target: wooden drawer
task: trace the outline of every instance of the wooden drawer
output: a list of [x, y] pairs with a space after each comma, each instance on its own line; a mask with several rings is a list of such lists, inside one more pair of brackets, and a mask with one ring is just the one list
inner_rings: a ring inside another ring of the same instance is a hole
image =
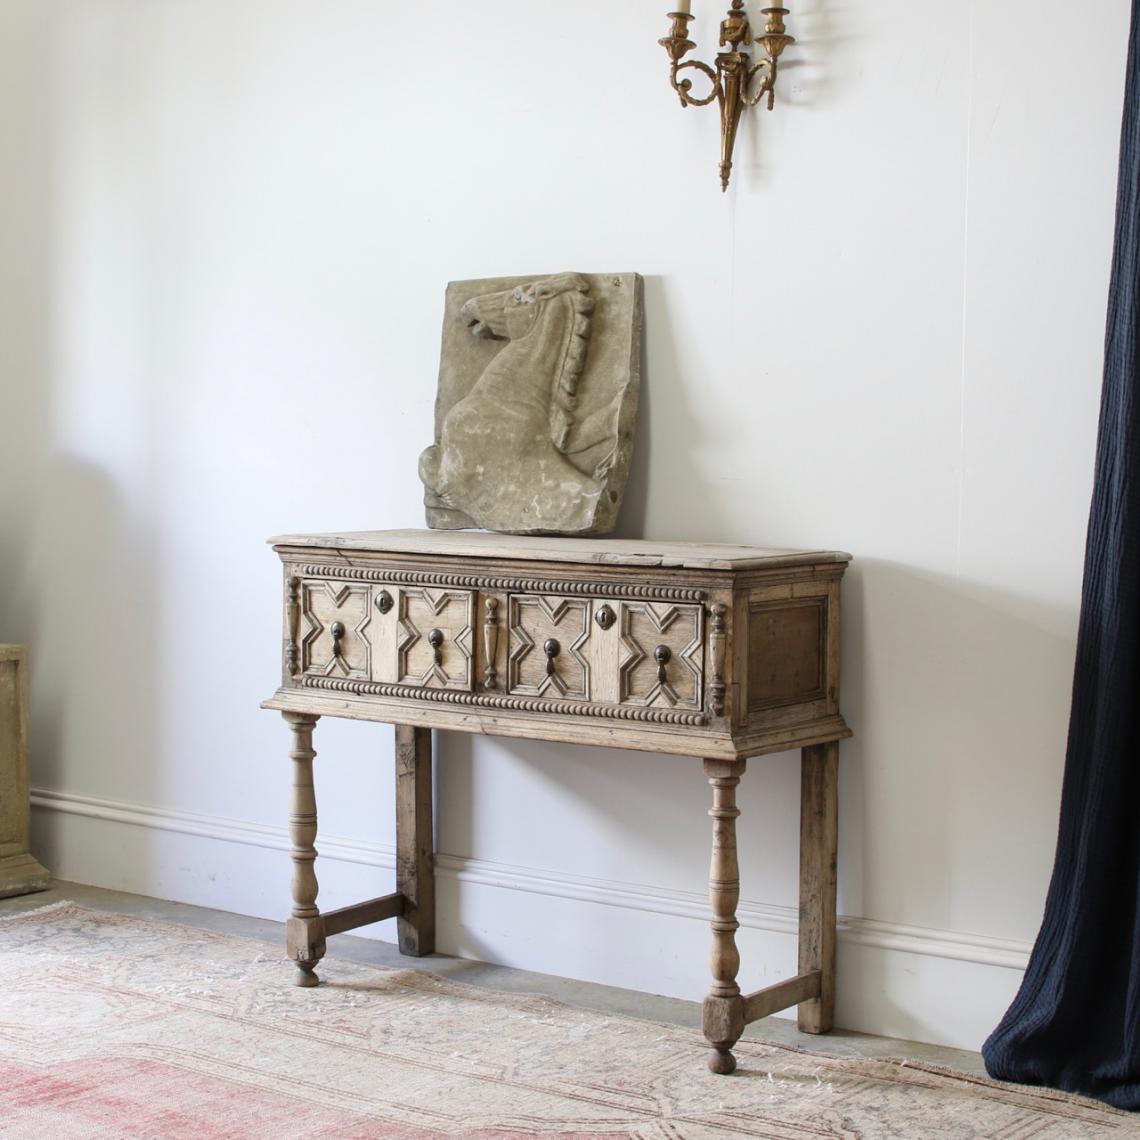
[[473, 635], [475, 591], [440, 586], [398, 585], [303, 577], [297, 586], [300, 621], [299, 668], [303, 675], [400, 684], [424, 688], [471, 690], [474, 685]]
[[700, 710], [703, 706], [704, 672], [704, 619], [701, 605], [533, 594], [511, 594], [507, 600], [507, 692], [513, 695], [648, 707]]
[[848, 556], [839, 552], [501, 536], [477, 532], [392, 532], [287, 537], [274, 543], [284, 562], [285, 607], [282, 684], [271, 708], [518, 737], [604, 744], [730, 761], [849, 736], [839, 710], [839, 589]]
[[515, 594], [508, 597], [508, 644], [507, 691], [511, 694], [592, 701], [591, 668], [591, 603], [589, 599], [556, 597], [551, 595]]
[[309, 675], [366, 680], [371, 678], [372, 647], [367, 632], [371, 618], [369, 585], [360, 583], [306, 578], [298, 582], [298, 598], [300, 609], [300, 635], [299, 640], [300, 672]]
[[702, 606], [634, 601], [620, 602], [619, 614], [623, 655], [619, 668], [619, 700], [625, 704], [699, 710], [703, 704], [704, 676], [704, 611]]

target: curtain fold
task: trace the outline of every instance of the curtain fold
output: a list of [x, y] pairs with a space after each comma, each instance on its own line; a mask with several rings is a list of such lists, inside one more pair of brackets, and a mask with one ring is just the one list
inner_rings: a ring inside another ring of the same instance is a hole
[[1055, 862], [1042, 924], [1020, 991], [982, 1050], [988, 1070], [995, 1078], [1047, 1085], [1096, 1097], [1121, 1108], [1140, 1109], [1140, 630], [1140, 454], [1137, 392], [1140, 362], [1140, 0], [1133, 0], [1120, 156], [1115, 242], [1107, 321], [1105, 363], [1093, 495], [1089, 521], [1069, 732]]

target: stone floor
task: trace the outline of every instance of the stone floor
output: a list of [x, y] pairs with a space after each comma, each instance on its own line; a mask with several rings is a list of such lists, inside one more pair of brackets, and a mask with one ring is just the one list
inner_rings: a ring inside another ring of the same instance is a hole
[[[542, 993], [573, 1005], [625, 1016], [692, 1027], [701, 1025], [699, 1003], [520, 970], [438, 954], [420, 959], [403, 958], [393, 944], [349, 935], [339, 935], [330, 941], [330, 955], [380, 967], [406, 968], [410, 965], [464, 983], [506, 992]], [[227, 934], [265, 940], [284, 948], [284, 923], [66, 882], [56, 882], [49, 890], [15, 898], [0, 899], [0, 916], [21, 912], [68, 899], [91, 908], [177, 922]], [[772, 1017], [748, 1025], [744, 1036], [762, 1038], [812, 1051], [843, 1056], [902, 1057], [973, 1074], [985, 1073], [979, 1053], [840, 1030], [818, 1037], [798, 1033], [794, 1021]]]

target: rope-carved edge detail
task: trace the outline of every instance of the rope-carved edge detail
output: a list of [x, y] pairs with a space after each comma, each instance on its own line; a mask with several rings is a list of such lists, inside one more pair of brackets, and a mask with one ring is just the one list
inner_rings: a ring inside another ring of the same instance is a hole
[[708, 596], [703, 589], [617, 583], [533, 579], [440, 573], [428, 571], [399, 571], [316, 565], [301, 565], [297, 569], [302, 576], [401, 584], [543, 593], [676, 601], [701, 602]]
[[554, 701], [421, 688], [394, 684], [305, 675], [301, 680], [302, 687], [365, 695], [413, 698], [498, 709], [553, 714], [568, 714], [647, 722], [690, 727], [699, 727], [709, 724], [706, 714], [571, 701]]

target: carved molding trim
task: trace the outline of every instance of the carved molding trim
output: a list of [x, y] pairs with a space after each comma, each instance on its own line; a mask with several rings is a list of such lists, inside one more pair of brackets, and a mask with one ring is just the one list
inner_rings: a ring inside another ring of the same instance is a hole
[[584, 702], [547, 700], [420, 688], [412, 686], [329, 677], [305, 675], [300, 679], [303, 687], [359, 695], [411, 698], [513, 711], [523, 711], [550, 714], [567, 714], [691, 727], [707, 726], [709, 718], [703, 713], [677, 711]]
[[[333, 578], [343, 580], [461, 588], [614, 598], [624, 598], [667, 601], [698, 602], [705, 600], [708, 595], [704, 589], [626, 583], [584, 582], [549, 579], [523, 578], [440, 573], [428, 571], [400, 571], [306, 564], [297, 567], [297, 572], [306, 577]], [[631, 567], [631, 573], [636, 573], [636, 567]]]

